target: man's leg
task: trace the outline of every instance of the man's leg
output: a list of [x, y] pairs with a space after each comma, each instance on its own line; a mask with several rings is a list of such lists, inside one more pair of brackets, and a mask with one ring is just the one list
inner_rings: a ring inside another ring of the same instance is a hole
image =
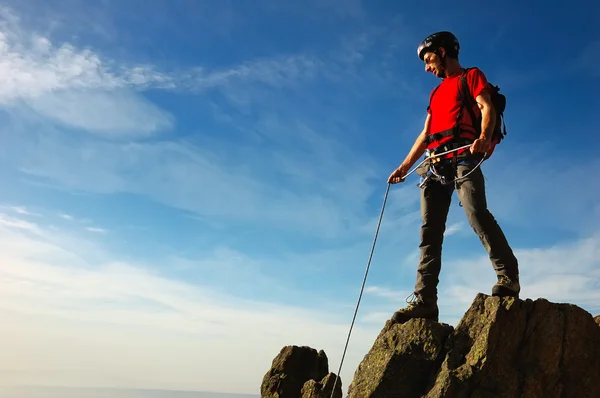
[[[487, 207], [484, 178], [482, 170], [478, 168], [467, 177], [456, 182], [457, 193], [471, 226], [480, 239], [487, 252], [498, 277], [498, 283], [494, 286], [492, 294], [503, 296], [517, 296], [520, 291], [518, 262], [501, 228]], [[471, 171], [475, 165], [469, 164], [458, 165], [458, 177], [462, 177]]]
[[421, 191], [420, 205], [422, 220], [422, 225], [420, 231], [420, 259], [417, 271], [417, 278], [414, 292], [416, 299], [408, 306], [394, 313], [392, 320], [403, 323], [412, 318], [423, 318], [438, 319], [437, 292], [438, 279], [441, 268], [441, 260], [443, 237], [453, 189], [452, 185], [442, 186], [438, 181], [429, 181]]
[[450, 207], [453, 188], [451, 185], [442, 186], [441, 183], [433, 182], [422, 189], [420, 203], [421, 207], [422, 225], [420, 231], [420, 258], [417, 270], [417, 278], [415, 286], [415, 293], [424, 300], [437, 301], [437, 286], [439, 282], [439, 274], [441, 270], [441, 265], [442, 247], [448, 212]]

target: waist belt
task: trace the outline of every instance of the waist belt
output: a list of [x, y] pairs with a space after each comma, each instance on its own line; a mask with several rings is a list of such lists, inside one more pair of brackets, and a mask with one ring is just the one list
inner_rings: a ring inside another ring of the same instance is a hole
[[446, 130], [430, 134], [428, 134], [425, 139], [427, 146], [435, 142], [448, 141], [447, 138], [451, 137], [451, 139], [456, 140], [468, 140], [472, 142], [477, 138], [477, 134], [473, 131], [461, 128], [458, 124]]
[[[471, 144], [474, 141], [466, 139], [461, 139], [443, 144], [427, 150], [431, 156], [437, 153], [441, 153], [453, 150], [460, 147]], [[471, 158], [474, 156], [471, 153], [469, 147], [451, 154], [446, 155], [442, 158], [436, 158], [432, 163], [442, 163], [453, 160], [463, 160], [467, 158]]]

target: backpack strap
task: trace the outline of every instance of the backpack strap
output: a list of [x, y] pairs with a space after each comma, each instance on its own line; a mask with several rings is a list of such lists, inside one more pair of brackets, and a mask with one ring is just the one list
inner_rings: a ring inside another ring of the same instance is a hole
[[430, 96], [429, 105], [427, 107], [427, 111], [431, 112], [431, 105], [433, 97], [441, 85], [441, 84], [442, 83], [438, 84], [432, 92]]
[[459, 114], [459, 119], [465, 106], [471, 118], [472, 123], [478, 137], [481, 133], [481, 124], [476, 122], [480, 119], [476, 117], [473, 107], [477, 105], [476, 101], [471, 94], [468, 86], [467, 77], [468, 72], [475, 68], [466, 68], [463, 73], [459, 79], [460, 86], [459, 91], [461, 98], [461, 108]]
[[[477, 68], [473, 67], [470, 67], [468, 68], [464, 68], [463, 72], [458, 80], [458, 91], [460, 98], [460, 107], [455, 126], [453, 130], [454, 132], [455, 140], [460, 140], [460, 122], [465, 106], [469, 113], [473, 127], [475, 131], [475, 140], [481, 135], [481, 123], [478, 123], [479, 118], [477, 118], [474, 111], [474, 107], [478, 106], [469, 89], [467, 78], [469, 71]], [[455, 152], [452, 158], [452, 163], [455, 173], [457, 172], [457, 153]]]
[[[435, 88], [430, 95], [429, 103], [427, 107], [427, 111], [431, 114], [431, 117], [433, 117], [433, 113], [431, 110], [431, 105], [433, 97], [441, 85], [441, 83], [435, 87]], [[431, 134], [428, 134], [425, 139], [425, 141], [427, 145], [431, 142], [432, 138]]]

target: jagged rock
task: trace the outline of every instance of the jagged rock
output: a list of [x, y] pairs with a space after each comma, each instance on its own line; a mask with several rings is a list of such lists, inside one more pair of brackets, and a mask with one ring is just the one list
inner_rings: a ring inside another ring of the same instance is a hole
[[[348, 398], [406, 397], [425, 398], [509, 398], [561, 398], [600, 397], [600, 326], [600, 315], [595, 317], [578, 306], [566, 303], [554, 303], [542, 298], [537, 300], [493, 297], [479, 293], [456, 327], [423, 319], [414, 319], [404, 324], [393, 324], [387, 321], [371, 348], [357, 368], [348, 390]], [[261, 389], [262, 397], [274, 397], [329, 398], [335, 375], [328, 372], [327, 357], [323, 351], [318, 352], [312, 348], [291, 346], [283, 348], [274, 360], [272, 369], [265, 375]], [[343, 396], [339, 379], [336, 385], [336, 398]]]
[[335, 383], [335, 392], [333, 396], [335, 398], [342, 398], [342, 387], [341, 378], [336, 381], [336, 375], [331, 372], [326, 376], [319, 382], [315, 380], [310, 380], [305, 383], [301, 391], [301, 398], [331, 398], [331, 394]]
[[359, 365], [348, 391], [348, 398], [393, 397], [421, 397], [430, 384], [431, 376], [439, 366], [443, 358], [443, 351], [444, 343], [448, 336], [453, 330], [452, 326], [424, 319], [413, 319], [403, 324], [393, 324], [388, 320], [371, 349]]
[[544, 299], [522, 300], [511, 298], [500, 298], [479, 294], [446, 343], [448, 352], [437, 376], [433, 388], [424, 396], [428, 398], [449, 397], [493, 397], [497, 398], [510, 397], [544, 398], [563, 397], [600, 397], [600, 385], [597, 380], [600, 370], [600, 330], [589, 313], [574, 305], [552, 303]]
[[[266, 398], [272, 397], [273, 398], [300, 397], [302, 392], [303, 386], [310, 380], [321, 382], [329, 374], [327, 357], [323, 350], [318, 352], [314, 348], [303, 346], [285, 346], [273, 360], [271, 368], [265, 375], [261, 386], [261, 397]], [[341, 384], [339, 378], [336, 384]], [[334, 376], [331, 381], [335, 380]], [[329, 391], [331, 394], [331, 387]]]

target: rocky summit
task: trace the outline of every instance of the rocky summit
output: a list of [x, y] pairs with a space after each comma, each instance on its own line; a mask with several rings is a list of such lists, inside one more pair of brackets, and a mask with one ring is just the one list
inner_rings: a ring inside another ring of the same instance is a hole
[[[507, 398], [600, 397], [600, 315], [593, 317], [590, 313], [575, 305], [566, 303], [553, 303], [541, 298], [535, 300], [493, 297], [479, 293], [456, 327], [442, 323], [423, 319], [413, 319], [403, 324], [395, 324], [388, 320], [359, 365], [347, 390], [348, 398], [404, 397], [427, 398], [450, 397]], [[308, 347], [285, 347], [275, 359], [272, 367], [265, 376], [261, 390], [263, 397], [330, 397], [334, 374], [328, 373], [325, 353]], [[278, 396], [271, 392], [274, 380], [279, 380]], [[341, 382], [338, 378], [335, 397], [342, 397]]]

